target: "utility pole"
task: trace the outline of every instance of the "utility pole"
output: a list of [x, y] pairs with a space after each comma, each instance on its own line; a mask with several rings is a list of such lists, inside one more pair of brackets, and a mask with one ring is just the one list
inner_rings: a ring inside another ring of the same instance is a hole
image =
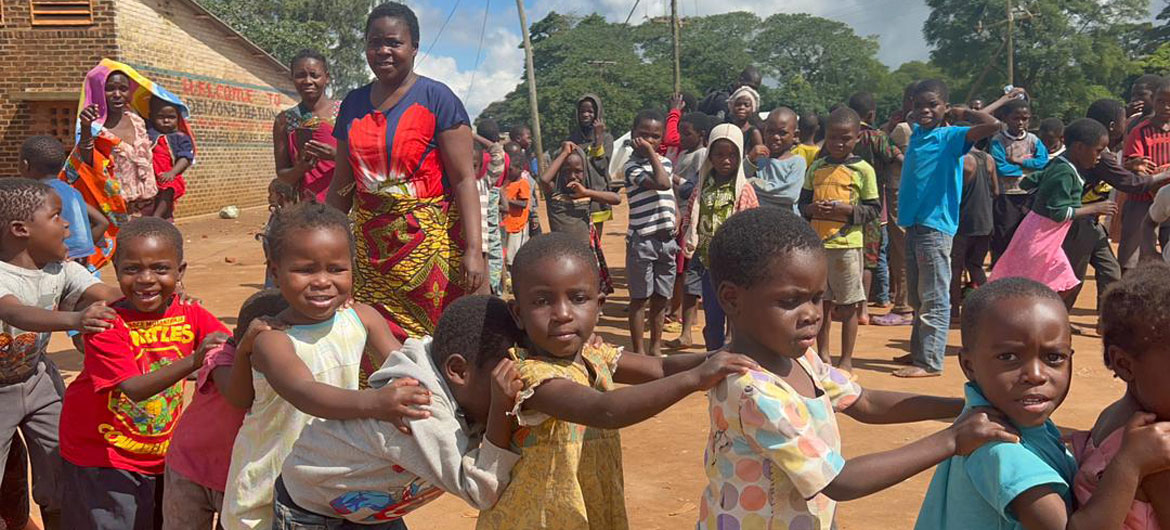
[[1007, 59], [1007, 77], [1009, 85], [1014, 85], [1014, 46], [1013, 42], [1014, 24], [1015, 19], [1014, 14], [1013, 4], [1012, 0], [1006, 0], [1007, 16], [1007, 32], [1006, 37]]
[[520, 22], [526, 61], [527, 81], [529, 92], [530, 112], [532, 119], [532, 130], [537, 153], [538, 167], [541, 175], [547, 170], [543, 146], [540, 123], [534, 67], [533, 54], [529, 30], [527, 23], [523, 0], [516, 0]]
[[673, 66], [674, 94], [681, 94], [680, 46], [680, 22], [678, 12], [678, 0], [671, 0], [671, 22], [673, 45]]

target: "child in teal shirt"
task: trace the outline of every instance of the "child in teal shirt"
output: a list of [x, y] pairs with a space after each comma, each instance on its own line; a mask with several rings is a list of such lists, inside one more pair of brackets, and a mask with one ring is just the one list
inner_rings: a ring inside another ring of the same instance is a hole
[[1122, 449], [1102, 474], [1095, 497], [1074, 512], [1071, 486], [1076, 470], [1075, 460], [1062, 443], [1060, 432], [1050, 418], [1067, 395], [1072, 372], [1072, 352], [1068, 315], [1061, 297], [1041, 283], [1021, 278], [1010, 278], [986, 284], [972, 294], [963, 307], [961, 366], [970, 381], [966, 386], [966, 408], [995, 408], [1020, 432], [1020, 444], [989, 442], [966, 456], [954, 456], [940, 463], [931, 482], [917, 520], [915, 530], [1120, 528], [1143, 477], [1170, 467], [1170, 424], [1154, 424], [1152, 414], [1138, 414], [1128, 424]]

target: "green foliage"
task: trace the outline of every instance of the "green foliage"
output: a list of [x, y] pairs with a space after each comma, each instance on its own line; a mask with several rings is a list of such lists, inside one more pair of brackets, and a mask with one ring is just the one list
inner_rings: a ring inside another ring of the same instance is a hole
[[1148, 57], [1143, 60], [1141, 64], [1143, 72], [1152, 73], [1160, 75], [1170, 75], [1170, 42], [1166, 42], [1160, 46]]
[[[761, 90], [763, 111], [778, 105], [822, 111], [857, 90], [883, 87], [889, 72], [876, 58], [878, 46], [874, 39], [859, 37], [845, 24], [806, 15], [775, 15], [765, 20], [745, 11], [685, 19], [681, 30], [680, 57], [682, 91], [701, 97], [711, 89], [725, 89], [747, 65], [754, 64], [761, 70], [766, 85]], [[673, 86], [673, 52], [669, 24], [656, 21], [636, 26], [608, 22], [599, 16], [574, 17], [553, 12], [531, 26], [544, 147], [548, 150], [567, 137], [569, 126], [575, 122], [573, 102], [584, 93], [592, 92], [601, 96], [609, 129], [616, 136], [629, 129], [635, 112], [646, 107], [665, 109]], [[481, 114], [506, 126], [529, 121], [527, 85], [521, 83], [501, 101], [493, 102]]]
[[368, 82], [371, 76], [364, 58], [364, 32], [365, 18], [378, 0], [334, 0], [330, 2], [311, 0], [200, 0], [201, 4], [269, 53], [286, 64], [302, 49], [315, 49], [323, 53], [330, 61], [334, 93], [343, 95], [349, 90]]
[[[1015, 35], [1015, 85], [1024, 87], [1034, 94], [1038, 115], [1081, 116], [1088, 104], [1101, 95], [1121, 93], [1126, 80], [1138, 70], [1125, 45], [1135, 24], [1146, 16], [1148, 0], [1020, 0]], [[974, 76], [976, 94], [988, 98], [996, 96], [1007, 82], [1004, 42], [1006, 9], [1005, 0], [926, 0], [932, 11], [924, 27], [925, 40], [934, 48], [931, 54], [932, 63], [941, 66], [944, 72], [959, 78]]]

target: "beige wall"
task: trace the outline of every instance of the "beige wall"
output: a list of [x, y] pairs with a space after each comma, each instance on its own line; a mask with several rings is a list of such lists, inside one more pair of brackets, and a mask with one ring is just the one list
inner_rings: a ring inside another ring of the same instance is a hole
[[197, 166], [187, 172], [188, 195], [179, 201], [177, 215], [184, 216], [213, 212], [227, 205], [248, 206], [266, 203], [268, 181], [275, 177], [271, 134], [273, 119], [279, 111], [296, 103], [284, 92], [293, 90], [287, 71], [227, 32], [215, 21], [198, 13], [186, 2], [174, 0], [115, 0], [119, 58], [181, 98], [191, 107], [197, 147]]

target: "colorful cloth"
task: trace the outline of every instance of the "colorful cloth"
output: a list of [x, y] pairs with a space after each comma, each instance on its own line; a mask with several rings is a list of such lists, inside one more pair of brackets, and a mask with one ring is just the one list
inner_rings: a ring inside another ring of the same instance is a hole
[[66, 391], [62, 408], [60, 440], [62, 457], [77, 466], [113, 468], [150, 475], [161, 475], [173, 432], [183, 410], [183, 380], [142, 401], [134, 402], [119, 389], [120, 383], [156, 371], [191, 355], [209, 334], [220, 332], [227, 333], [226, 327], [201, 305], [181, 303], [175, 294], [163, 314], [143, 313], [131, 308], [124, 299], [112, 305], [118, 315], [112, 328], [101, 333], [85, 335], [85, 354], [82, 372]]
[[711, 425], [704, 459], [708, 481], [700, 506], [698, 529], [780, 528], [828, 530], [832, 528], [837, 503], [820, 492], [836, 478], [845, 465], [835, 413], [847, 409], [860, 397], [862, 390], [840, 371], [826, 364], [811, 349], [795, 361], [794, 371], [802, 370], [811, 378], [815, 388], [814, 397], [802, 395], [783, 379], [763, 369], [739, 376], [729, 377], [707, 393]]
[[464, 288], [455, 280], [461, 269], [464, 250], [464, 236], [458, 212], [448, 189], [446, 171], [439, 151], [438, 134], [471, 122], [462, 103], [445, 84], [420, 76], [395, 105], [384, 112], [373, 108], [370, 99], [372, 84], [350, 92], [342, 104], [333, 136], [348, 143], [349, 152], [342, 154], [353, 169], [356, 192], [352, 216], [357, 244], [355, 286], [355, 298], [380, 310], [398, 339], [430, 335], [445, 305], [464, 294]]
[[[1074, 433], [1071, 438], [1072, 451], [1079, 466], [1073, 482], [1074, 494], [1080, 506], [1085, 506], [1096, 491], [1098, 484], [1108, 465], [1121, 449], [1125, 429], [1117, 429], [1105, 437], [1099, 446], [1094, 443], [1091, 432], [1085, 431]], [[1121, 530], [1160, 530], [1156, 513], [1149, 502], [1134, 499], [1122, 525]]]
[[[342, 103], [335, 101], [329, 117], [324, 119], [317, 116], [310, 110], [299, 104], [283, 111], [286, 126], [285, 131], [288, 144], [288, 152], [291, 160], [295, 160], [305, 138], [298, 139], [298, 129], [311, 131], [307, 138], [336, 148], [337, 140], [333, 133], [336, 120]], [[298, 187], [303, 200], [314, 199], [321, 204], [325, 202], [336, 165], [334, 160], [320, 160], [303, 175]]]
[[590, 224], [588, 228], [590, 239], [590, 246], [595, 255], [598, 265], [601, 291], [606, 294], [611, 294], [615, 292], [613, 281], [602, 249], [601, 237], [601, 233], [594, 224]]
[[[655, 172], [651, 160], [634, 154], [623, 167], [624, 181], [629, 208], [627, 237], [640, 236], [646, 237], [662, 232], [672, 233], [676, 231], [677, 214], [675, 197], [671, 189], [655, 189]], [[658, 157], [666, 175], [672, 174], [672, 165], [669, 159], [661, 155], [653, 154]]]
[[[272, 528], [274, 485], [285, 459], [312, 416], [298, 410], [275, 391], [264, 375], [253, 369], [254, 402], [241, 427], [234, 443], [228, 480], [233, 486], [225, 491], [221, 523], [228, 530]], [[368, 334], [364, 325], [354, 309], [340, 310], [329, 320], [315, 324], [292, 326], [285, 331], [291, 342], [295, 353], [316, 382], [348, 390], [356, 390], [359, 386], [359, 368]]]
[[[1127, 160], [1140, 157], [1148, 157], [1156, 169], [1153, 173], [1158, 173], [1170, 167], [1170, 130], [1166, 129], [1164, 124], [1155, 123], [1152, 117], [1138, 123], [1126, 137], [1122, 159]], [[1130, 198], [1147, 203], [1153, 201], [1153, 191], [1136, 194], [1129, 194]]]
[[494, 507], [479, 514], [476, 529], [534, 529], [581, 530], [596, 529], [619, 530], [628, 528], [625, 504], [620, 437], [617, 430], [598, 429], [568, 422], [536, 412], [522, 409], [523, 402], [532, 396], [536, 387], [551, 379], [563, 379], [604, 392], [614, 389], [613, 374], [623, 350], [610, 345], [598, 347], [586, 346], [577, 358], [563, 359], [528, 357], [522, 351], [517, 354], [522, 359], [516, 367], [525, 386], [514, 408], [520, 427], [513, 433], [511, 449], [521, 454], [521, 460], [512, 468], [511, 483]]
[[[149, 117], [151, 97], [156, 97], [175, 105], [179, 110], [180, 117], [178, 130], [195, 140], [190, 126], [188, 107], [175, 95], [138, 73], [130, 66], [108, 59], [102, 59], [97, 66], [87, 73], [80, 96], [78, 114], [89, 105], [98, 105], [99, 117], [91, 126], [94, 142], [91, 164], [86, 164], [75, 147], [59, 177], [79, 190], [87, 202], [105, 214], [111, 223], [102, 240], [96, 246], [96, 251], [89, 259], [89, 264], [98, 270], [111, 260], [115, 249], [115, 238], [121, 226], [130, 217], [127, 201], [142, 198], [130, 192], [123, 190], [118, 173], [123, 164], [117, 161], [128, 147], [118, 147], [123, 141], [111, 134], [103, 134], [108, 108], [105, 97], [105, 83], [111, 73], [120, 72], [129, 77], [131, 86], [130, 108], [135, 112], [127, 112], [125, 116], [133, 121], [137, 116]], [[149, 152], [150, 147], [143, 121], [143, 129], [134, 148], [143, 152], [133, 170], [135, 177], [142, 180], [145, 173], [153, 180], [153, 166]], [[75, 144], [80, 142], [80, 117], [75, 125]]]
[[806, 162], [806, 166], [811, 166], [813, 162], [816, 158], [820, 150], [820, 147], [816, 145], [811, 145], [800, 143], [793, 147], [792, 152], [804, 158]]
[[716, 231], [735, 211], [735, 192], [733, 182], [729, 180], [720, 184], [716, 179], [710, 178], [705, 181], [701, 191], [698, 213], [698, 243], [694, 254], [705, 266], [709, 265], [707, 251]]
[[[701, 167], [695, 189], [691, 194], [688, 205], [684, 210], [680, 226], [684, 236], [683, 253], [689, 260], [699, 248], [700, 229], [701, 198], [709, 180], [714, 180], [714, 173], [709, 157]], [[733, 180], [734, 202], [733, 213], [758, 207], [759, 203], [753, 187], [749, 185], [744, 170], [744, 163], [739, 163]], [[718, 141], [730, 141], [738, 151], [742, 151], [744, 138], [740, 129], [732, 124], [720, 124], [713, 128], [709, 135], [708, 146], [712, 146]], [[714, 236], [712, 232], [704, 237]]]
[[526, 179], [521, 178], [515, 181], [508, 182], [503, 188], [504, 202], [524, 200], [528, 203], [523, 207], [507, 206], [507, 213], [503, 218], [501, 224], [505, 231], [509, 233], [518, 233], [527, 229], [531, 203], [532, 191]]

